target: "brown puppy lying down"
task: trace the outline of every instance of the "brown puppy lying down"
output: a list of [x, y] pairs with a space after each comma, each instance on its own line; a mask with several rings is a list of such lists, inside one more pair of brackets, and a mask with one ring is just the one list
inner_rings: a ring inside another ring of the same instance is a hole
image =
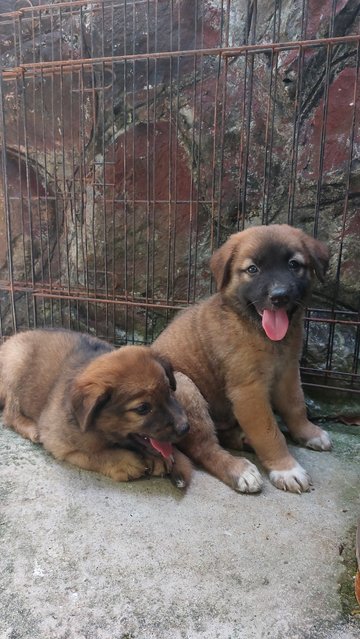
[[273, 414], [273, 407], [282, 418], [294, 440], [314, 450], [328, 450], [332, 447], [327, 433], [308, 420], [300, 381], [299, 364], [302, 342], [304, 308], [309, 300], [312, 282], [315, 275], [322, 281], [328, 264], [328, 252], [323, 244], [299, 230], [284, 224], [251, 228], [233, 235], [211, 258], [211, 268], [219, 291], [208, 299], [181, 313], [156, 340], [153, 346], [154, 351], [170, 359], [177, 374], [177, 396], [186, 410], [191, 428], [179, 446], [189, 457], [220, 479], [240, 492], [256, 492], [261, 489], [262, 479], [256, 467], [246, 459], [233, 457], [220, 446], [218, 440], [228, 447], [241, 449], [243, 440], [239, 425], [267, 471], [273, 484], [281, 489], [296, 492], [308, 491], [310, 483], [310, 477], [291, 455]]
[[129, 345], [117, 350], [105, 342], [87, 335], [64, 330], [34, 330], [15, 335], [0, 347], [0, 400], [4, 408], [3, 418], [5, 425], [12, 427], [23, 436], [40, 443], [58, 459], [65, 460], [81, 468], [102, 473], [117, 481], [125, 481], [151, 475], [158, 476], [170, 474], [172, 481], [181, 489], [189, 483], [191, 475], [191, 465], [188, 459], [172, 446], [189, 430], [186, 415], [173, 394], [176, 386], [171, 366], [166, 360], [156, 355], [147, 347]]

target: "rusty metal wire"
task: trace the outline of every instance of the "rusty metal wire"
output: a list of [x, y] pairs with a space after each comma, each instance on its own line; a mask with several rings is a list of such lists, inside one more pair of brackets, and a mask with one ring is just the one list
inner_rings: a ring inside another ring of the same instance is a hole
[[[37, 326], [62, 326], [91, 332], [118, 344], [128, 341], [150, 343], [176, 312], [211, 292], [212, 284], [208, 269], [209, 255], [230, 233], [251, 223], [290, 222], [327, 241], [328, 192], [331, 186], [337, 214], [337, 252], [332, 261], [332, 279], [322, 304], [320, 291], [313, 308], [308, 309], [305, 325], [304, 379], [307, 384], [359, 394], [360, 309], [359, 296], [344, 289], [343, 280], [349, 262], [348, 231], [354, 223], [353, 204], [358, 192], [352, 185], [358, 149], [360, 35], [346, 32], [339, 34], [336, 1], [331, 3], [328, 28], [319, 38], [310, 28], [310, 4], [303, 0], [298, 33], [293, 39], [283, 37], [282, 4], [274, 1], [270, 37], [259, 42], [260, 11], [256, 1], [247, 3], [243, 26], [233, 29], [239, 3], [232, 0], [217, 0], [217, 20], [209, 26], [206, 1], [153, 0], [78, 0], [32, 4], [31, 0], [18, 0], [13, 11], [0, 13], [0, 171], [4, 213], [0, 233], [0, 329], [2, 338], [22, 328]], [[339, 136], [342, 141], [342, 173], [338, 183], [330, 185], [329, 135], [334, 77], [351, 68], [351, 97]], [[311, 113], [316, 127], [318, 155], [308, 160], [312, 170], [300, 169], [304, 159], [304, 128]], [[337, 358], [338, 344], [347, 339], [346, 366]], [[284, 120], [289, 134], [281, 143], [277, 125]], [[304, 182], [311, 191], [311, 202], [301, 199]], [[321, 341], [321, 359], [311, 351], [315, 340]], [[324, 71], [322, 78], [316, 75], [320, 62]], [[279, 170], [287, 177], [280, 187]], [[256, 130], [257, 120], [262, 119], [263, 127]]]

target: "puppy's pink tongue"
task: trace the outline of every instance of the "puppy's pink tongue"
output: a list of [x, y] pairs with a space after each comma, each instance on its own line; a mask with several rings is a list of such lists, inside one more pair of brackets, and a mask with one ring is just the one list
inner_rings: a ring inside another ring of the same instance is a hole
[[150, 438], [149, 439], [151, 444], [153, 448], [159, 452], [165, 459], [168, 459], [172, 454], [173, 453], [172, 444], [168, 442], [161, 442], [157, 440]]
[[278, 341], [282, 340], [285, 336], [287, 332], [289, 324], [289, 320], [286, 312], [283, 308], [275, 311], [264, 309], [262, 316], [262, 325], [264, 330], [266, 334], [270, 339], [274, 341]]

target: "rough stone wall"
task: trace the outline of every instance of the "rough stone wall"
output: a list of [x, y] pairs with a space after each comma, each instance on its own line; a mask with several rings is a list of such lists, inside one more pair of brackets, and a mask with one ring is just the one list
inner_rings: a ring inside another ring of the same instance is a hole
[[[316, 304], [326, 308], [358, 310], [360, 166], [359, 120], [357, 75], [358, 57], [355, 42], [327, 47], [285, 49], [274, 54], [271, 50], [219, 59], [218, 55], [170, 57], [104, 64], [100, 60], [112, 56], [301, 40], [358, 34], [360, 21], [358, 0], [338, 1], [334, 14], [329, 1], [310, 0], [304, 4], [298, 0], [235, 1], [228, 5], [220, 0], [149, 2], [149, 15], [138, 2], [85, 6], [80, 10], [53, 10], [31, 20], [24, 14], [19, 23], [0, 20], [1, 63], [5, 69], [32, 62], [92, 58], [99, 61], [78, 71], [19, 76], [2, 84], [6, 175], [11, 213], [11, 248], [14, 280], [46, 283], [138, 300], [188, 303], [210, 292], [210, 280], [207, 265], [212, 249], [243, 224], [287, 221], [317, 235], [331, 246], [331, 266], [325, 289], [319, 290]], [[99, 333], [107, 334], [106, 324], [123, 337], [130, 321], [125, 311], [111, 316], [101, 307], [77, 305], [78, 327], [94, 325]], [[135, 307], [131, 319], [135, 337], [151, 339], [169, 318], [166, 314]], [[341, 351], [336, 365], [342, 369], [354, 366], [354, 327], [338, 328], [336, 335]], [[319, 345], [309, 353], [309, 362], [322, 359], [329, 342], [329, 326], [320, 334], [316, 325], [309, 340]], [[0, 226], [0, 278], [9, 279], [9, 255], [3, 211]], [[3, 331], [12, 331], [11, 309], [6, 294], [2, 299]], [[9, 11], [11, 3], [0, 0], [0, 12]], [[18, 317], [26, 317], [19, 294]]]

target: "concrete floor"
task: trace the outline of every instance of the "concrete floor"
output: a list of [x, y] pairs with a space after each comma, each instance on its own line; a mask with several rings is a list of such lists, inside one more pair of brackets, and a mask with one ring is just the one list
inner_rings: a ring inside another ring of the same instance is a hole
[[[182, 495], [165, 479], [146, 480], [127, 484], [117, 484], [103, 477], [55, 461], [42, 448], [24, 440], [12, 431], [0, 427], [1, 468], [0, 473], [1, 512], [0, 541], [1, 594], [0, 599], [0, 639], [262, 639], [351, 639], [360, 636], [360, 621], [348, 615], [346, 609], [351, 607], [353, 566], [346, 566], [346, 556], [353, 558], [354, 529], [359, 515], [360, 459], [360, 429], [335, 424], [330, 428], [335, 444], [333, 453], [320, 453], [294, 448], [295, 456], [312, 473], [314, 488], [309, 494], [295, 495], [279, 492], [267, 482], [261, 495], [241, 496], [200, 470], [195, 472], [193, 482], [186, 495]], [[346, 600], [344, 588], [350, 591], [350, 602]]]

